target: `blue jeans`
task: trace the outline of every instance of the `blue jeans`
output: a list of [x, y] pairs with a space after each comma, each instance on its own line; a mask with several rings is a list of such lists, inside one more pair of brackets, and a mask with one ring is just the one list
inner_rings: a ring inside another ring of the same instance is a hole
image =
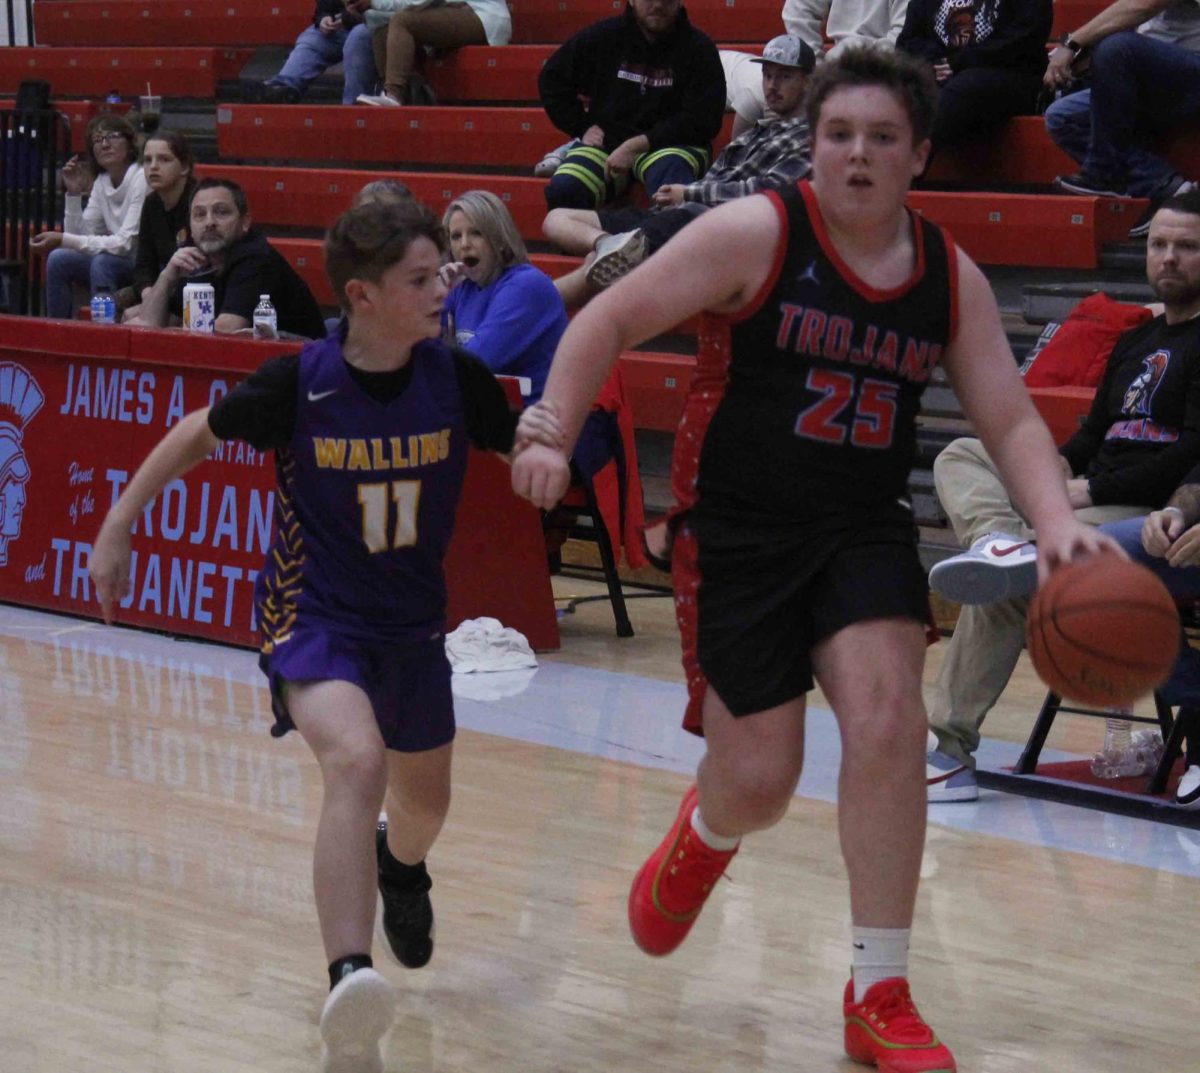
[[[1166, 586], [1171, 595], [1178, 601], [1200, 599], [1200, 566], [1186, 567], [1172, 567], [1165, 559], [1149, 555], [1142, 546], [1141, 533], [1144, 518], [1139, 517], [1102, 525], [1099, 529], [1117, 541], [1133, 561], [1149, 568]], [[1195, 705], [1200, 703], [1200, 652], [1190, 647], [1185, 638], [1170, 678], [1161, 690], [1168, 703]]]
[[343, 50], [348, 34], [346, 30], [339, 29], [328, 35], [323, 34], [311, 24], [298, 37], [282, 68], [267, 84], [280, 84], [288, 86], [302, 93], [321, 74], [329, 67], [342, 61]]
[[372, 42], [374, 32], [364, 22], [350, 29], [345, 41], [343, 53], [344, 86], [342, 104], [354, 104], [359, 94], [370, 94], [376, 91], [379, 81], [379, 73], [376, 68]]
[[1093, 88], [1057, 101], [1046, 112], [1047, 127], [1052, 139], [1082, 165], [1082, 170], [1091, 177], [1125, 185], [1131, 196], [1161, 198], [1181, 177], [1166, 161], [1148, 150], [1142, 142], [1159, 138], [1200, 116], [1200, 54], [1126, 30], [1104, 39], [1093, 52]]
[[73, 319], [75, 313], [74, 284], [85, 285], [89, 288], [89, 298], [104, 286], [113, 293], [133, 282], [134, 258], [103, 253], [94, 255], [61, 247], [51, 252], [47, 260], [47, 312], [49, 317], [61, 319]]

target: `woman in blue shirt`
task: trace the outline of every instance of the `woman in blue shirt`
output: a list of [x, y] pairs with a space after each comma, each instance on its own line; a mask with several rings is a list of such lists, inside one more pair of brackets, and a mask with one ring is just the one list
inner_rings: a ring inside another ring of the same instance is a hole
[[448, 337], [483, 360], [493, 373], [529, 378], [532, 387], [524, 401], [527, 406], [540, 400], [556, 346], [568, 323], [563, 303], [550, 277], [530, 264], [525, 245], [507, 208], [497, 196], [484, 190], [466, 192], [450, 203], [442, 219], [450, 246], [451, 263], [444, 271], [446, 280], [453, 285], [445, 305], [444, 322]]

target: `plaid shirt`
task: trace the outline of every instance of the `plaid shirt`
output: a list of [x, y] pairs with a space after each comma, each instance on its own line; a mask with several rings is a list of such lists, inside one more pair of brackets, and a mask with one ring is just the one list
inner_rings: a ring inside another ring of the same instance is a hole
[[712, 206], [764, 190], [783, 188], [809, 175], [811, 147], [809, 130], [805, 119], [797, 117], [789, 120], [764, 119], [729, 143], [700, 181], [687, 185], [683, 189], [684, 200]]

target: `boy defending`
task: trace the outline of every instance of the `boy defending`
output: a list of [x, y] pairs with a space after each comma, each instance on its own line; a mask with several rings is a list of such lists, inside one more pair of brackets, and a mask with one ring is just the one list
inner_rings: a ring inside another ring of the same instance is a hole
[[[502, 389], [480, 361], [437, 340], [446, 289], [438, 274], [445, 240], [439, 222], [423, 205], [408, 203], [369, 203], [350, 209], [326, 238], [326, 267], [347, 318], [336, 336], [306, 345], [300, 353], [271, 359], [212, 407], [190, 413], [154, 448], [104, 521], [89, 564], [107, 622], [128, 590], [131, 525], [155, 495], [229, 438], [245, 439], [259, 450], [274, 450], [278, 485], [273, 543], [256, 583], [256, 612], [262, 640], [260, 664], [270, 681], [277, 737], [297, 728], [320, 764], [324, 791], [314, 853], [314, 888], [331, 987], [320, 1022], [326, 1073], [380, 1073], [380, 1041], [395, 1015], [391, 986], [372, 968], [371, 939], [378, 886], [387, 943], [401, 965], [421, 968], [433, 953], [433, 916], [425, 861], [448, 811], [454, 716], [444, 641], [446, 593], [442, 567], [467, 466], [468, 444], [507, 453], [513, 446], [515, 422]], [[385, 804], [388, 820], [376, 833], [376, 819]], [[556, 440], [543, 418], [548, 443]]]

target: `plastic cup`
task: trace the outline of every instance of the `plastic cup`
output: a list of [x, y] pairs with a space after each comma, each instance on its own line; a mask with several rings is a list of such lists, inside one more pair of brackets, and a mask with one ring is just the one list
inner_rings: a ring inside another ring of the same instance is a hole
[[162, 98], [158, 95], [141, 95], [139, 99], [139, 110], [142, 117], [143, 132], [148, 134], [157, 129], [160, 122]]

